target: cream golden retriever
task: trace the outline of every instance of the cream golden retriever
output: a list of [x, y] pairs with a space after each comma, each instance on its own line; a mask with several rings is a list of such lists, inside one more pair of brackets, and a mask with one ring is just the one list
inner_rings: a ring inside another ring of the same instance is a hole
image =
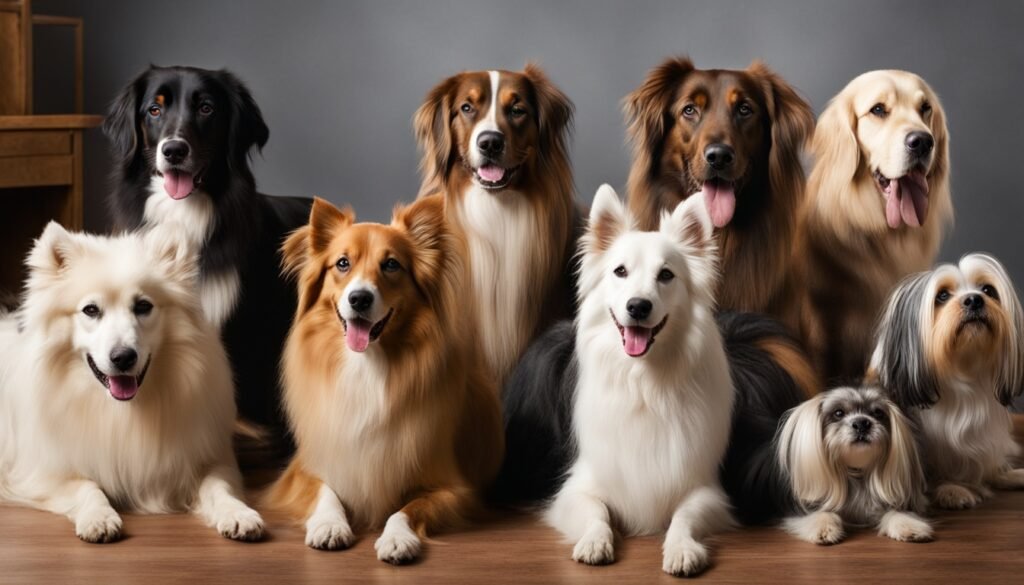
[[798, 251], [805, 260], [808, 301], [804, 303], [801, 328], [804, 341], [825, 379], [863, 376], [877, 315], [891, 289], [906, 275], [929, 268], [935, 260], [943, 232], [952, 221], [953, 211], [950, 195], [948, 141], [945, 117], [936, 94], [924, 80], [908, 71], [883, 70], [864, 73], [850, 82], [829, 104], [819, 118], [811, 147], [816, 160], [810, 175]]

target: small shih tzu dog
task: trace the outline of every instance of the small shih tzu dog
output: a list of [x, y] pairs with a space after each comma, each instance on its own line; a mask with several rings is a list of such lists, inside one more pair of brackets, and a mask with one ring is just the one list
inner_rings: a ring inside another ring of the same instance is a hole
[[891, 393], [892, 399], [921, 424], [926, 472], [934, 490], [933, 501], [939, 508], [960, 509], [973, 507], [991, 495], [991, 489], [1024, 489], [1024, 469], [1014, 468], [1011, 461], [1021, 452], [1013, 438], [1011, 419], [1006, 407], [1024, 389], [1024, 322], [1020, 302], [1004, 267], [995, 258], [981, 253], [964, 256], [956, 267], [950, 263], [907, 278], [892, 294], [880, 322], [870, 375]]
[[796, 511], [801, 514], [784, 519], [783, 528], [797, 537], [816, 544], [836, 544], [844, 538], [844, 525], [877, 526], [881, 535], [900, 541], [919, 542], [932, 539], [932, 527], [918, 515], [927, 507], [924, 476], [911, 424], [902, 411], [877, 388], [840, 387], [818, 395], [790, 411], [779, 432], [776, 443], [779, 478], [788, 484]]

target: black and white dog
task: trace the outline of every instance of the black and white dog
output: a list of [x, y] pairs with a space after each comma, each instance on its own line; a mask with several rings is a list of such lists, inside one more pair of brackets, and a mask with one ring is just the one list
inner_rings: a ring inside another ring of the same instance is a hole
[[201, 251], [201, 300], [206, 317], [221, 329], [237, 382], [239, 411], [243, 419], [278, 432], [285, 428], [279, 407], [278, 368], [281, 350], [296, 302], [294, 290], [280, 275], [279, 248], [286, 234], [307, 222], [312, 201], [304, 198], [273, 197], [257, 193], [248, 160], [253, 148], [262, 149], [270, 133], [248, 89], [232, 73], [187, 67], [151, 67], [126, 86], [112, 104], [103, 128], [112, 143], [115, 162], [114, 184], [109, 201], [117, 229], [140, 230], [171, 223]]

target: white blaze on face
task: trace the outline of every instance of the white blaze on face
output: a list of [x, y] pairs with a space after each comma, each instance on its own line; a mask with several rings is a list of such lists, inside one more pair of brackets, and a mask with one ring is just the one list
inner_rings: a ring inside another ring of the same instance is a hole
[[481, 167], [485, 162], [484, 156], [480, 151], [478, 145], [478, 139], [481, 133], [487, 131], [499, 131], [497, 120], [497, 114], [498, 94], [500, 82], [500, 76], [499, 72], [495, 70], [488, 71], [490, 82], [490, 94], [489, 99], [488, 112], [485, 118], [477, 123], [472, 133], [470, 141], [470, 163], [475, 168]]

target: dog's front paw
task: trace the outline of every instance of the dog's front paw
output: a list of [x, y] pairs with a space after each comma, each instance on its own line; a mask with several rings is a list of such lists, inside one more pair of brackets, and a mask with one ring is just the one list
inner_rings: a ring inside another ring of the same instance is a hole
[[575, 545], [572, 556], [574, 561], [590, 565], [602, 565], [614, 562], [614, 538], [609, 526], [590, 529]]
[[709, 553], [705, 546], [695, 540], [689, 539], [682, 542], [670, 544], [666, 542], [663, 553], [663, 571], [671, 575], [679, 577], [690, 577], [698, 575], [709, 566]]
[[420, 539], [410, 528], [405, 514], [400, 512], [395, 514], [388, 520], [382, 533], [375, 543], [375, 549], [379, 560], [396, 565], [412, 562], [419, 556], [422, 546]]
[[970, 489], [960, 485], [947, 483], [941, 485], [935, 490], [934, 501], [937, 506], [944, 509], [957, 510], [973, 508], [981, 502], [980, 496]]
[[348, 548], [354, 541], [354, 535], [349, 524], [342, 519], [312, 519], [306, 525], [307, 529], [305, 543], [309, 547], [320, 550], [336, 550]]
[[221, 535], [232, 540], [247, 541], [253, 541], [260, 540], [264, 534], [264, 522], [258, 512], [246, 506], [242, 506], [234, 510], [226, 511], [218, 516], [216, 523], [216, 528]]
[[894, 540], [904, 542], [927, 542], [933, 540], [933, 529], [929, 523], [913, 515], [904, 513], [889, 513], [883, 521], [881, 533]]
[[992, 483], [997, 489], [1011, 490], [1024, 489], [1024, 469], [1019, 468], [1017, 469], [1009, 469], [998, 475]]
[[105, 507], [84, 512], [78, 515], [75, 524], [76, 535], [83, 541], [91, 543], [108, 543], [118, 540], [122, 533], [122, 518], [111, 508]]
[[833, 512], [818, 511], [802, 517], [787, 518], [783, 523], [784, 529], [800, 539], [819, 545], [829, 545], [838, 543], [845, 537], [841, 517]]

